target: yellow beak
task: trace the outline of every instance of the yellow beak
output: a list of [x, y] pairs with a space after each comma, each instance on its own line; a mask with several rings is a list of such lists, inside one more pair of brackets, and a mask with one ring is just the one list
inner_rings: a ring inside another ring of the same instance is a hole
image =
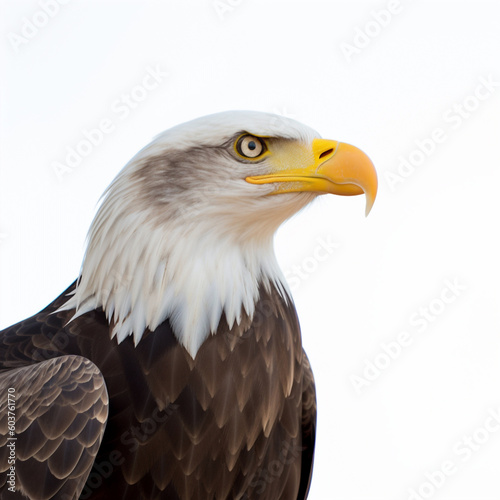
[[247, 177], [246, 182], [257, 184], [278, 183], [276, 189], [272, 194], [277, 194], [291, 192], [311, 192], [328, 193], [349, 196], [366, 193], [366, 216], [370, 212], [376, 197], [378, 184], [376, 171], [373, 164], [366, 154], [352, 145], [324, 139], [314, 139], [312, 146], [313, 161], [309, 165], [289, 168], [290, 164], [297, 163], [296, 157], [305, 158], [301, 155], [290, 158], [285, 169], [279, 169], [271, 174]]

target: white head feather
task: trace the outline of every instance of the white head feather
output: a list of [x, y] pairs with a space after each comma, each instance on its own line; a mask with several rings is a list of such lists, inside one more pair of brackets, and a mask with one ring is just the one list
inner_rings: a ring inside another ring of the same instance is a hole
[[274, 190], [272, 185], [254, 185], [245, 181], [245, 176], [266, 173], [266, 162], [251, 164], [240, 161], [231, 153], [233, 140], [241, 133], [292, 139], [309, 144], [318, 134], [313, 130], [291, 119], [265, 113], [240, 111], [215, 114], [179, 125], [159, 135], [124, 167], [103, 195], [103, 201], [89, 230], [87, 247], [76, 291], [61, 309], [76, 309], [74, 318], [102, 306], [119, 343], [131, 334], [137, 345], [147, 327], [152, 332], [168, 317], [175, 335], [193, 357], [210, 333], [215, 333], [223, 312], [229, 325], [240, 322], [243, 312], [252, 317], [260, 286], [268, 287], [273, 283], [282, 293], [288, 288], [274, 257], [273, 236], [278, 226], [316, 197], [314, 193], [290, 193], [277, 196], [265, 196]]

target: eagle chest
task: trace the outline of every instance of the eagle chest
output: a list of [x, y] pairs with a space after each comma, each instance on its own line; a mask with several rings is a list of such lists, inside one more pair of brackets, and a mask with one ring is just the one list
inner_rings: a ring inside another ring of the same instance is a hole
[[[167, 491], [171, 486], [183, 498], [225, 498], [229, 493], [220, 490], [232, 485], [231, 494], [253, 488], [275, 494], [268, 482], [270, 478], [300, 464], [300, 416], [302, 385], [302, 353], [300, 334], [293, 307], [287, 307], [277, 293], [273, 296], [262, 294], [252, 320], [243, 318], [239, 326], [229, 327], [223, 319], [216, 333], [208, 338], [193, 359], [175, 339], [167, 321], [154, 332], [149, 332], [135, 348], [129, 339], [118, 346], [123, 373], [122, 383], [115, 388], [109, 382], [111, 415], [118, 415], [110, 418], [100, 454], [109, 450], [118, 450], [123, 459], [120, 467], [127, 484], [152, 481], [160, 491]], [[123, 418], [128, 419], [127, 430], [123, 433]], [[127, 390], [123, 385], [123, 378], [128, 382]]]

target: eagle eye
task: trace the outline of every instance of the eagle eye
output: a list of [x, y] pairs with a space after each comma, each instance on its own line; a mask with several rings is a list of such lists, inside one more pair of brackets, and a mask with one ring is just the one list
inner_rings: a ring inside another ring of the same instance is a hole
[[265, 144], [262, 139], [255, 136], [249, 135], [245, 135], [240, 137], [236, 143], [236, 150], [239, 154], [245, 158], [249, 158], [253, 159], [258, 157], [265, 152]]

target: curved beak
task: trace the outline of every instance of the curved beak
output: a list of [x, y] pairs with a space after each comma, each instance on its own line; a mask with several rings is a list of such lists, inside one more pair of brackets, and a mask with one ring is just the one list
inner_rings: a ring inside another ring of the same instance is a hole
[[[373, 164], [366, 154], [354, 146], [336, 141], [321, 139], [314, 139], [312, 146], [313, 160], [311, 164], [294, 168], [280, 169], [270, 174], [250, 177], [245, 178], [249, 183], [257, 184], [278, 183], [276, 189], [272, 194], [306, 191], [350, 196], [362, 194], [366, 194], [366, 216], [370, 212], [376, 197], [378, 186], [377, 174]], [[287, 162], [288, 167], [294, 160]]]

